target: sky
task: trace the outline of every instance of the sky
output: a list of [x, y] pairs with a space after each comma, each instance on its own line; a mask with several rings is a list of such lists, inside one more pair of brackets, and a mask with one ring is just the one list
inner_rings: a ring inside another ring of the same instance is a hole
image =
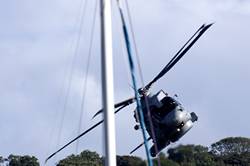
[[[95, 1], [87, 0], [53, 0], [34, 1], [30, 0], [0, 1], [0, 117], [0, 129], [2, 133], [0, 139], [0, 155], [6, 157], [10, 154], [33, 155], [37, 157], [42, 165], [46, 157], [72, 138], [78, 134], [85, 78], [87, 78], [86, 92], [80, 129], [81, 132], [102, 118], [101, 117], [91, 120], [92, 115], [101, 108], [100, 53], [99, 18], [97, 18], [94, 28], [94, 33], [89, 72], [86, 74], [90, 43], [92, 24], [95, 6]], [[191, 130], [181, 139], [169, 147], [181, 144], [201, 144], [207, 146], [225, 137], [236, 136], [250, 137], [250, 128], [248, 124], [250, 113], [248, 106], [250, 99], [250, 50], [249, 46], [250, 40], [250, 2], [246, 0], [156, 0], [152, 1], [134, 0], [129, 2], [135, 38], [145, 84], [151, 81], [192, 34], [204, 23], [215, 23], [175, 67], [165, 76], [156, 83], [152, 89], [152, 94], [162, 89], [171, 95], [178, 94], [178, 99], [186, 110], [197, 113], [199, 119]], [[115, 101], [121, 101], [133, 95], [129, 73], [127, 59], [121, 32], [121, 25], [115, 1], [113, 0], [113, 36]], [[132, 112], [136, 105], [132, 105], [116, 115], [116, 132], [117, 154], [122, 155], [127, 154], [143, 140], [141, 132], [133, 129], [135, 124]], [[66, 149], [48, 163], [49, 166], [66, 156], [87, 149], [103, 154], [103, 138], [101, 126], [95, 131], [90, 133], [80, 140], [78, 146], [74, 144]], [[145, 153], [143, 147], [134, 154], [145, 158]], [[77, 48], [77, 40], [79, 40], [79, 44]]]

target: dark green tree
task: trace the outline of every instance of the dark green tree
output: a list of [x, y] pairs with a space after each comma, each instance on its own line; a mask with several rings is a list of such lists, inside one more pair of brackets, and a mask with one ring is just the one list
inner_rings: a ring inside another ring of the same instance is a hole
[[178, 147], [174, 148], [170, 148], [168, 151], [168, 159], [169, 159], [178, 163], [183, 166], [212, 166], [216, 165], [212, 155], [208, 152], [208, 148], [200, 145], [179, 145]]
[[33, 156], [27, 156], [29, 155], [22, 156], [14, 155], [10, 154], [8, 158], [9, 166], [39, 166], [39, 163], [37, 158]]
[[92, 152], [88, 150], [86, 150], [77, 155], [71, 155], [64, 159], [58, 162], [57, 166], [98, 166], [102, 165], [102, 160], [100, 156], [96, 152]]
[[227, 137], [229, 138], [225, 138], [211, 145], [211, 154], [213, 154], [215, 159], [216, 159], [217, 163], [223, 163], [224, 165], [241, 166], [249, 166], [250, 164], [250, 140], [249, 138], [239, 137]]
[[[165, 154], [161, 152], [158, 156], [158, 157], [160, 160], [160, 165], [163, 166], [181, 166], [179, 164], [174, 161], [167, 158]], [[158, 159], [157, 158], [153, 160], [155, 166], [156, 165], [157, 166], [158, 164]]]
[[[167, 155], [161, 152], [159, 155], [161, 166], [250, 166], [250, 142], [248, 138], [236, 137], [237, 138], [230, 137], [221, 140], [211, 145], [210, 149], [207, 147], [199, 145], [180, 145], [174, 148], [170, 148]], [[96, 166], [103, 165], [104, 159], [99, 156], [96, 152], [91, 152], [87, 150], [78, 155], [72, 155], [60, 161], [57, 166]], [[117, 156], [117, 166], [146, 166], [146, 161], [139, 157], [133, 156]], [[157, 165], [157, 159], [153, 159], [154, 165]]]
[[146, 162], [139, 157], [133, 156], [117, 156], [117, 166], [146, 166]]
[[250, 152], [250, 140], [249, 138], [239, 137], [227, 137], [229, 138], [225, 138], [217, 142], [212, 144], [211, 146], [211, 150], [212, 154], [219, 156], [225, 156], [233, 154], [240, 154]]

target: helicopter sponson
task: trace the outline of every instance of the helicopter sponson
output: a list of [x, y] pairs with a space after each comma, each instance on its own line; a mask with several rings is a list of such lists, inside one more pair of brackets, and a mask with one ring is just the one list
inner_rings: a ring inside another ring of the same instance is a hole
[[[198, 120], [197, 116], [194, 112], [190, 113], [184, 109], [180, 103], [174, 98], [169, 96], [162, 90], [157, 93], [158, 94], [152, 95], [148, 94], [148, 95], [141, 98], [142, 107], [144, 115], [145, 123], [146, 128], [151, 138], [155, 137], [155, 141], [153, 141], [157, 143], [157, 151], [159, 152], [169, 144], [178, 140], [184, 135], [193, 127], [193, 123]], [[151, 148], [151, 154], [153, 157], [157, 154], [155, 150], [154, 144]], [[151, 120], [149, 117], [148, 110], [150, 110], [150, 114]], [[152, 133], [152, 129], [154, 129], [154, 133]], [[137, 117], [135, 121], [138, 121]]]

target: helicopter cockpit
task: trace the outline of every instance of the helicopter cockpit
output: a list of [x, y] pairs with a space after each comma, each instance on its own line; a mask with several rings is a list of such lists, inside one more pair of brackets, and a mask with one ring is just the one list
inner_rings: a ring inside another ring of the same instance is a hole
[[[148, 108], [150, 111], [151, 116], [153, 116], [159, 120], [161, 119], [178, 106], [181, 108], [182, 108], [181, 104], [176, 100], [172, 97], [168, 96], [169, 95], [162, 90], [159, 91], [159, 92], [154, 95], [150, 95], [150, 94], [144, 97], [143, 96], [141, 101], [142, 105], [142, 108], [145, 115], [146, 115], [147, 111]], [[148, 107], [147, 109], [147, 105], [148, 103]]]
[[[149, 114], [155, 128], [159, 128], [159, 124], [160, 126], [163, 121], [164, 124], [164, 117], [172, 111], [176, 109], [177, 107], [182, 110], [182, 107], [180, 103], [172, 97], [168, 96], [169, 95], [162, 90], [159, 91], [159, 92], [154, 95], [151, 95], [150, 93], [142, 97], [141, 98], [141, 103], [145, 121], [147, 127], [145, 128], [149, 129]], [[138, 119], [137, 112], [135, 109], [134, 113], [135, 121], [139, 123]], [[140, 128], [136, 124], [135, 128], [136, 130]], [[147, 111], [150, 110], [150, 112]]]

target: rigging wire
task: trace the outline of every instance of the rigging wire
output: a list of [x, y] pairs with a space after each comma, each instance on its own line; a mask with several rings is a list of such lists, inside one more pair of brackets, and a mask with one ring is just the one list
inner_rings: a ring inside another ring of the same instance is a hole
[[143, 137], [145, 144], [144, 144], [145, 146], [147, 158], [148, 164], [150, 166], [152, 166], [152, 161], [149, 150], [146, 135], [146, 130], [145, 126], [144, 117], [141, 104], [139, 95], [137, 91], [138, 88], [137, 87], [135, 75], [134, 61], [133, 61], [131, 49], [128, 33], [124, 18], [122, 10], [119, 4], [119, 0], [117, 0], [117, 4], [119, 8], [120, 13], [123, 26], [123, 29], [124, 35], [127, 51], [129, 63], [131, 74], [133, 86], [135, 90], [134, 90], [136, 101], [137, 106], [137, 110], [139, 114], [139, 119], [142, 131]]
[[[83, 85], [82, 97], [80, 111], [80, 117], [78, 129], [77, 135], [81, 134], [80, 133], [81, 128], [82, 124], [82, 118], [84, 111], [85, 101], [86, 91], [88, 80], [89, 68], [91, 59], [92, 51], [94, 36], [95, 25], [97, 13], [98, 0], [95, 0], [94, 13], [93, 19], [91, 27], [91, 31], [90, 44], [88, 50], [87, 64], [85, 72], [85, 77], [84, 77], [84, 73], [82, 73], [82, 78], [83, 76], [84, 78]], [[77, 140], [76, 145], [76, 153], [78, 153], [78, 149], [79, 143], [80, 140]]]
[[[73, 53], [73, 57], [71, 63], [72, 64], [69, 64], [64, 68], [62, 73], [64, 73], [63, 83], [61, 87], [60, 88], [60, 94], [58, 98], [58, 103], [61, 103], [61, 100], [64, 100], [63, 109], [63, 114], [61, 120], [57, 118], [59, 123], [58, 125], [62, 126], [63, 121], [66, 111], [66, 106], [65, 102], [67, 102], [71, 85], [70, 80], [72, 80], [67, 78], [72, 78], [73, 65], [76, 58], [76, 57]], [[81, 0], [80, 0], [80, 4], [76, 6], [79, 6], [75, 22], [73, 28], [77, 33], [77, 25], [79, 22], [79, 18], [81, 17], [83, 9], [85, 10], [86, 8], [86, 3], [82, 3], [85, 1]], [[47, 153], [49, 153], [49, 152], [52, 147], [53, 133], [55, 133], [55, 131], [57, 127], [55, 124], [54, 127], [51, 128], [51, 131], [49, 135], [49, 141], [50, 139], [47, 150], [48, 149]], [[57, 138], [55, 138], [55, 142], [57, 139], [56, 147], [59, 146], [59, 142], [61, 133], [62, 132], [60, 128], [63, 128], [61, 127], [60, 126]], [[73, 50], [74, 44], [74, 38], [72, 38], [70, 42], [69, 49], [70, 51]], [[58, 108], [56, 110], [54, 117], [58, 117], [59, 115], [59, 109], [60, 111], [59, 105]], [[54, 163], [56, 159], [55, 157], [54, 161]], [[65, 96], [64, 94], [65, 92]]]
[[[134, 46], [137, 63], [137, 67], [138, 65], [140, 80], [141, 78], [142, 87], [145, 87], [144, 79], [143, 77], [142, 70], [140, 62], [139, 53], [135, 38], [135, 35], [133, 27], [132, 19], [130, 10], [129, 5], [127, 0], [123, 0], [125, 1], [125, 6], [127, 11], [128, 19], [129, 24], [131, 32], [133, 44]], [[146, 97], [145, 96], [145, 101], [146, 105], [148, 120], [149, 118], [150, 130], [151, 130], [153, 143], [156, 145], [154, 147], [157, 154], [158, 150], [158, 146], [157, 145], [155, 133], [153, 124], [150, 111], [149, 106], [148, 98]], [[158, 166], [161, 166], [160, 162], [160, 158], [158, 156], [157, 158], [157, 162]]]
[[[76, 59], [78, 54], [78, 51], [80, 46], [81, 36], [85, 18], [87, 4], [88, 0], [85, 0], [83, 3], [83, 0], [81, 0], [80, 13], [79, 15], [80, 19], [79, 29], [77, 35], [76, 44], [73, 53], [73, 59], [71, 64], [70, 65], [69, 78], [69, 82], [67, 87], [66, 88], [66, 93], [63, 106], [63, 112], [61, 121], [59, 125], [59, 129], [57, 141], [57, 146], [55, 147], [59, 147], [61, 139], [63, 125], [67, 108], [68, 100], [70, 92], [72, 85], [73, 73], [73, 69], [76, 63]], [[75, 25], [77, 25], [78, 21], [77, 19]], [[72, 43], [72, 48], [73, 46], [73, 41]]]

